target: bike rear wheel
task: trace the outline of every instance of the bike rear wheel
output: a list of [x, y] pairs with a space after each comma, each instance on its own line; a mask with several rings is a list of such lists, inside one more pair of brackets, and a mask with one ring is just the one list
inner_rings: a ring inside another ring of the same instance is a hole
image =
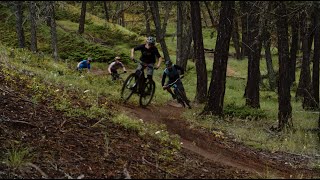
[[121, 98], [125, 100], [123, 101], [126, 102], [132, 95], [135, 91], [136, 90], [136, 86], [135, 73], [131, 73], [133, 74], [130, 74], [124, 82], [123, 85], [121, 92]]
[[150, 104], [150, 103], [153, 98], [155, 91], [155, 83], [156, 82], [148, 80], [150, 81], [146, 82], [143, 92], [141, 93], [139, 102], [142, 107], [145, 107]]

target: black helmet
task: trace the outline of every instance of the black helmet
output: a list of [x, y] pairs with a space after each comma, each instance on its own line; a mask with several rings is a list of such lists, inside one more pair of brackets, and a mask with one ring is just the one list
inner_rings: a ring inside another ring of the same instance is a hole
[[151, 44], [155, 44], [155, 38], [150, 36], [147, 38], [147, 43]]
[[166, 61], [165, 63], [167, 68], [168, 67], [172, 65], [172, 61], [168, 60], [170, 61]]

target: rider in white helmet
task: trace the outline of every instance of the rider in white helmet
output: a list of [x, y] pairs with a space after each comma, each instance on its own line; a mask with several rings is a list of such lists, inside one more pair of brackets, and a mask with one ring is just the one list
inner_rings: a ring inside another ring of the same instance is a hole
[[[154, 68], [158, 69], [160, 66], [163, 58], [161, 56], [156, 46], [155, 45], [155, 38], [150, 36], [146, 39], [146, 43], [144, 44], [139, 45], [134, 48], [131, 49], [131, 59], [134, 60], [134, 52], [138, 50], [142, 52], [141, 53], [140, 60], [148, 65], [147, 68], [147, 75], [148, 79], [152, 79], [154, 67], [154, 65], [156, 62], [156, 58], [158, 58], [158, 63], [156, 67]], [[141, 70], [144, 68], [139, 64], [137, 68], [137, 70]]]

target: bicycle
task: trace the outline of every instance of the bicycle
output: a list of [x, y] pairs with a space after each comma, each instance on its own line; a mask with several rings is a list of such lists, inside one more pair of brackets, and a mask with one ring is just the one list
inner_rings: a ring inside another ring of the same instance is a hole
[[145, 77], [144, 70], [148, 66], [152, 68], [152, 66], [148, 65], [145, 63], [141, 61], [134, 60], [134, 62], [139, 63], [144, 67], [140, 70], [136, 70], [136, 72], [130, 74], [124, 82], [121, 92], [121, 98], [124, 99], [124, 102], [127, 102], [134, 93], [138, 94], [140, 96], [139, 101], [140, 106], [145, 107], [150, 104], [155, 92], [155, 82]]
[[183, 77], [180, 77], [173, 82], [167, 85], [166, 84], [166, 88], [170, 88], [173, 87], [174, 89], [174, 93], [176, 96], [177, 102], [181, 104], [184, 107], [186, 107], [186, 104], [190, 110], [191, 108], [191, 106], [188, 99], [187, 98], [184, 92], [181, 92], [183, 91], [179, 89], [177, 84], [176, 84], [178, 80], [182, 79], [185, 76], [181, 76]]
[[123, 78], [119, 75], [124, 74], [126, 73], [124, 72], [120, 72], [122, 73], [111, 73], [111, 80], [114, 82], [118, 81], [122, 83], [123, 82], [124, 82]]

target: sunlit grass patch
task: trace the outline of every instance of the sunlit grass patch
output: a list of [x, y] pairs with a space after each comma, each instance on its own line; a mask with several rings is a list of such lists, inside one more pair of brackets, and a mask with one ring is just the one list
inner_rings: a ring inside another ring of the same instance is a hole
[[4, 163], [8, 166], [15, 169], [19, 168], [25, 165], [32, 160], [32, 154], [31, 154], [29, 149], [28, 148], [16, 147], [12, 147], [12, 148], [7, 150], [7, 152], [5, 156]]

